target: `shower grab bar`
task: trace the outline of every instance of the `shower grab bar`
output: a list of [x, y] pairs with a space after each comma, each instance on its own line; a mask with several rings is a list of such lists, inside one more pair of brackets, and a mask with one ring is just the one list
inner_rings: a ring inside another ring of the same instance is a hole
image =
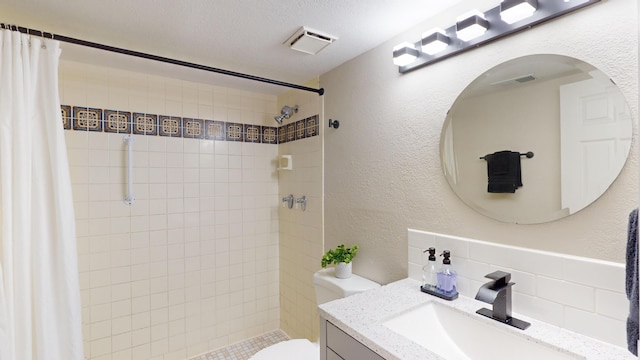
[[126, 135], [123, 137], [123, 141], [127, 146], [127, 193], [124, 199], [125, 204], [129, 205], [133, 205], [136, 199], [133, 193], [133, 177], [132, 172], [133, 162], [132, 164], [133, 144], [136, 139], [131, 135]]

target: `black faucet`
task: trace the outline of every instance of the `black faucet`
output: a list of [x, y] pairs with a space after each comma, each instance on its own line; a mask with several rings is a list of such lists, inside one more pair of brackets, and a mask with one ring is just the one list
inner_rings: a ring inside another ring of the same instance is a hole
[[510, 282], [511, 274], [503, 271], [495, 271], [484, 276], [493, 280], [481, 286], [475, 298], [476, 299], [493, 305], [493, 311], [483, 307], [475, 312], [479, 314], [523, 330], [530, 326], [530, 323], [511, 317], [512, 303], [511, 287], [516, 283]]

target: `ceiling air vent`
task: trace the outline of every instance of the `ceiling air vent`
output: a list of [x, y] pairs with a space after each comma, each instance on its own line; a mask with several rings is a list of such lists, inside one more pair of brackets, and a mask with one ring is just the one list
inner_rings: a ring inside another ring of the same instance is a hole
[[536, 79], [533, 75], [527, 75], [522, 77], [514, 79], [517, 82], [522, 83], [532, 81]]
[[493, 86], [514, 85], [512, 84], [516, 83], [523, 83], [531, 81], [536, 80], [536, 77], [532, 74], [527, 74], [529, 75], [524, 75], [509, 79], [499, 81], [491, 83], [490, 85]]
[[337, 38], [316, 31], [302, 27], [296, 31], [284, 44], [294, 50], [314, 55], [336, 40]]

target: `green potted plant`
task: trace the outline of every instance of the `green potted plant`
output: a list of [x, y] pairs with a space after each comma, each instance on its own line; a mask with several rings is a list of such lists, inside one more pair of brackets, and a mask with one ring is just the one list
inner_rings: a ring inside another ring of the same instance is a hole
[[358, 244], [348, 248], [343, 244], [326, 252], [322, 258], [321, 264], [323, 268], [331, 264], [335, 264], [335, 277], [343, 279], [351, 277], [352, 271], [352, 259], [356, 256], [358, 248]]

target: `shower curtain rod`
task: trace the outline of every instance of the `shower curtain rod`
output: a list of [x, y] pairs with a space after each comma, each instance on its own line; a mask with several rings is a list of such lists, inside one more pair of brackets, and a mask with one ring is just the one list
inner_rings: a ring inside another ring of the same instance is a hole
[[14, 31], [18, 31], [22, 33], [60, 41], [93, 48], [117, 53], [156, 61], [211, 72], [275, 85], [317, 93], [320, 97], [325, 93], [323, 88], [318, 89], [271, 79], [256, 76], [232, 71], [193, 63], [165, 57], [140, 52], [111, 46], [55, 34], [9, 24], [0, 23], [0, 28]]

